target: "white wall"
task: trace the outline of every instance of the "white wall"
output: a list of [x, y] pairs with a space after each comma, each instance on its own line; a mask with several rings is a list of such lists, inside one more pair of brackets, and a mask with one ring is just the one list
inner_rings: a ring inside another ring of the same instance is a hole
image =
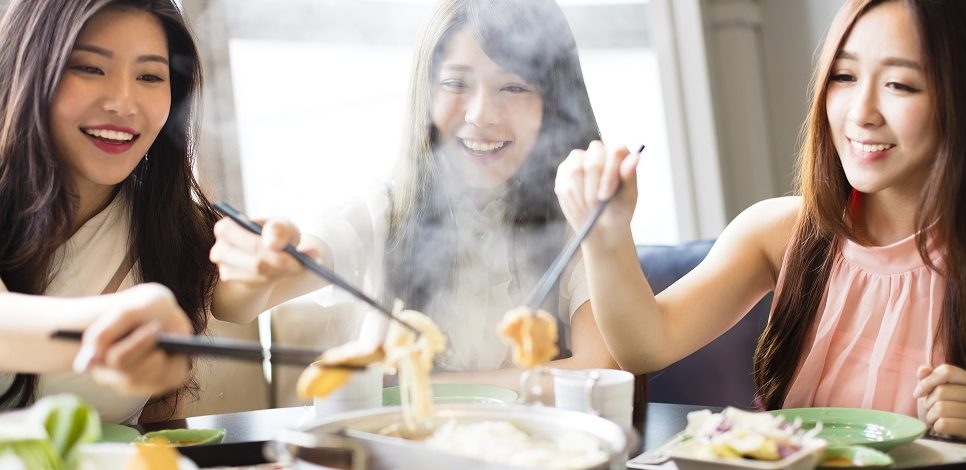
[[800, 131], [807, 112], [807, 96], [816, 50], [842, 0], [701, 0], [714, 107], [715, 127], [717, 133], [723, 202], [728, 221], [754, 202], [767, 198], [788, 194], [792, 191]]
[[818, 48], [824, 39], [828, 26], [843, 0], [762, 0], [761, 5], [763, 18], [762, 31], [766, 93], [775, 186], [780, 195], [792, 191], [795, 160], [797, 153], [799, 131], [806, 115], [808, 87]]

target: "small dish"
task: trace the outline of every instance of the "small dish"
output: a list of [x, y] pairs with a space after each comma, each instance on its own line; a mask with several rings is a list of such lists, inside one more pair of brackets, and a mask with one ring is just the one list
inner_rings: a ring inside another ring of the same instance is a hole
[[785, 469], [792, 470], [810, 470], [815, 468], [820, 456], [825, 449], [825, 443], [820, 439], [807, 440], [804, 446], [793, 454], [779, 460], [771, 461], [757, 460], [745, 458], [729, 458], [697, 455], [693, 450], [689, 449], [691, 442], [685, 441], [667, 451], [670, 458], [679, 470], [733, 470], [740, 469], [773, 470]]
[[175, 447], [214, 444], [220, 444], [224, 437], [225, 429], [165, 429], [146, 433], [136, 440], [139, 442], [149, 442], [154, 439], [163, 439]]
[[818, 463], [818, 469], [849, 468], [883, 468], [892, 466], [895, 463], [889, 455], [875, 449], [863, 446], [853, 445], [849, 446], [833, 446], [826, 449]]

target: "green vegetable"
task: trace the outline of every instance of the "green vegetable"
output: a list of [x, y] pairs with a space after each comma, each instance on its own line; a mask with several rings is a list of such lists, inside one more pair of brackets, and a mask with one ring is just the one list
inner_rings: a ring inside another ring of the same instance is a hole
[[95, 442], [101, 438], [101, 429], [99, 416], [97, 412], [76, 396], [67, 394], [47, 397], [37, 402], [34, 406], [42, 420], [44, 427], [47, 431], [50, 441], [57, 454], [61, 456], [69, 468], [73, 468], [77, 457], [79, 447], [84, 444]]
[[18, 460], [22, 465], [24, 469], [31, 470], [60, 470], [65, 467], [61, 458], [55, 451], [51, 443], [47, 440], [31, 439], [33, 440], [9, 441], [0, 442], [0, 462], [4, 468]]

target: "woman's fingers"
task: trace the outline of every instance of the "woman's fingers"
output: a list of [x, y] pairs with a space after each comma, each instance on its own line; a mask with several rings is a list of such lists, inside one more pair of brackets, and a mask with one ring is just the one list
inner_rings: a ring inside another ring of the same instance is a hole
[[621, 169], [624, 161], [628, 158], [630, 153], [626, 147], [621, 146], [608, 150], [606, 156], [602, 172], [600, 178], [600, 182], [598, 192], [595, 196], [597, 200], [604, 200], [614, 195], [618, 188], [622, 178]]
[[262, 283], [274, 281], [283, 276], [296, 273], [301, 269], [299, 263], [290, 255], [282, 250], [288, 244], [297, 245], [300, 240], [300, 235], [296, 226], [290, 222], [279, 220], [270, 220], [265, 222], [261, 236], [253, 234], [229, 219], [223, 219], [216, 224], [216, 242], [210, 251], [209, 259], [218, 266], [221, 280], [249, 283]]
[[917, 375], [920, 379], [914, 393], [917, 398], [917, 406], [920, 417], [930, 428], [933, 433], [961, 438], [966, 437], [966, 373], [963, 369], [948, 364], [944, 364], [933, 369], [927, 366], [920, 367], [917, 371]]
[[156, 322], [150, 322], [139, 327], [110, 346], [104, 356], [103, 365], [129, 373], [136, 371], [146, 358], [150, 354], [156, 349], [157, 338], [161, 331], [161, 325]]
[[[966, 371], [960, 368], [947, 364], [942, 364], [931, 371], [925, 377], [921, 378], [914, 390], [914, 396], [918, 398], [930, 395], [935, 387], [944, 384], [953, 384], [966, 385]], [[921, 366], [917, 373], [926, 372]]]
[[592, 141], [585, 153], [582, 163], [583, 177], [583, 197], [584, 204], [595, 202], [599, 199], [598, 197], [601, 178], [608, 155], [606, 147], [599, 141]]
[[584, 208], [583, 195], [583, 162], [585, 151], [575, 148], [559, 166], [555, 180], [555, 191], [564, 213], [568, 220], [572, 223], [583, 217]]

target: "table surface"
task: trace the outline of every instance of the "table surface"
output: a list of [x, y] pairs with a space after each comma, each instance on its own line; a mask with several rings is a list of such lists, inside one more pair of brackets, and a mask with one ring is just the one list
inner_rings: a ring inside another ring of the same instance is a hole
[[[314, 409], [310, 406], [295, 407], [268, 409], [188, 418], [144, 425], [140, 427], [142, 432], [163, 429], [186, 428], [192, 429], [219, 428], [226, 430], [223, 443], [228, 444], [267, 441], [272, 440], [279, 430], [296, 428], [314, 419]], [[629, 457], [633, 457], [645, 449], [653, 449], [666, 441], [685, 427], [687, 413], [695, 410], [708, 409], [719, 412], [721, 408], [702, 406], [659, 403], [648, 403], [645, 423], [634, 426], [642, 438], [639, 445], [630, 452]], [[939, 465], [934, 468], [956, 468], [949, 465]]]

